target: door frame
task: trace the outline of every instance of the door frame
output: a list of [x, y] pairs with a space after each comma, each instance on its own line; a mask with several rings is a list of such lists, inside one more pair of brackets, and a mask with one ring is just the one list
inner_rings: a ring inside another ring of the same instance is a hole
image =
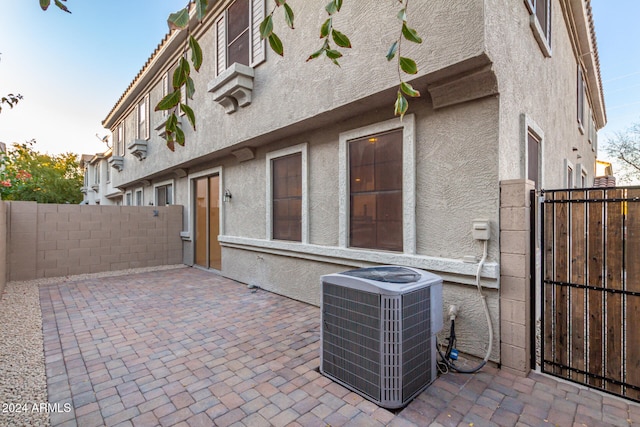
[[188, 183], [189, 187], [188, 195], [189, 217], [189, 227], [191, 239], [191, 257], [190, 262], [192, 266], [196, 266], [195, 259], [196, 261], [196, 241], [195, 243], [196, 237], [195, 206], [196, 196], [195, 183], [198, 179], [219, 175], [220, 212], [219, 221], [219, 232], [221, 236], [225, 234], [224, 226], [225, 222], [225, 204], [222, 200], [222, 196], [224, 193], [224, 182], [223, 167], [220, 166], [200, 171], [189, 175], [189, 179]]

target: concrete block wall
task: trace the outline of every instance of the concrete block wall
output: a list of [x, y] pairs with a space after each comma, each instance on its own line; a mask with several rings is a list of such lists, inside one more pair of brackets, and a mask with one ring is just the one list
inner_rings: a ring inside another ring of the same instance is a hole
[[182, 263], [182, 242], [180, 236], [182, 228], [182, 206], [155, 207], [105, 206], [39, 204], [32, 202], [5, 202], [7, 206], [7, 280], [23, 280], [126, 269], [131, 268], [176, 264]]
[[500, 211], [500, 245], [501, 257], [500, 302], [501, 356], [502, 369], [511, 373], [522, 376], [527, 375], [531, 368], [531, 329], [532, 315], [531, 311], [530, 274], [532, 266], [530, 264], [530, 220], [531, 216], [530, 191], [534, 189], [534, 182], [526, 180], [508, 180], [501, 182]]
[[0, 298], [2, 295], [6, 284], [7, 274], [7, 234], [6, 211], [7, 207], [6, 202], [0, 201]]

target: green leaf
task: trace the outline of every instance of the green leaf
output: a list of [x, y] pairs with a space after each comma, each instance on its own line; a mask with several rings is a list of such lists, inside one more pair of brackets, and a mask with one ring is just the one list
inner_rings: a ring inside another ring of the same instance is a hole
[[43, 11], [46, 11], [50, 5], [50, 0], [40, 0], [40, 6]]
[[326, 5], [325, 9], [329, 15], [332, 15], [338, 11], [338, 8], [336, 2], [333, 0]]
[[332, 37], [335, 43], [339, 46], [345, 48], [352, 48], [351, 43], [348, 37], [342, 33], [337, 30], [333, 29], [332, 32]]
[[332, 59], [336, 59], [341, 57], [343, 56], [342, 53], [336, 50], [330, 49], [326, 49], [325, 51], [328, 58]]
[[286, 4], [286, 0], [275, 0], [276, 4], [278, 7]]
[[[60, 9], [68, 13], [71, 13], [71, 11], [62, 3], [58, 0], [54, 0], [55, 5]], [[65, 1], [67, 0], [63, 0]]]
[[408, 109], [408, 102], [404, 96], [402, 94], [400, 90], [399, 90], [397, 95], [397, 99], [394, 106], [395, 107], [394, 112], [395, 115], [400, 115], [401, 117], [402, 118]]
[[402, 28], [402, 33], [405, 38], [406, 39], [415, 43], [422, 43], [422, 40], [415, 30], [407, 26], [406, 22], [404, 22]]
[[404, 22], [408, 21], [407, 20], [406, 10], [407, 9], [403, 8], [398, 12], [397, 17], [397, 18]]
[[341, 0], [334, 0], [335, 2], [337, 11], [339, 12], [342, 6], [343, 1]]
[[416, 74], [418, 71], [417, 66], [414, 60], [411, 59], [406, 57], [400, 57], [399, 59], [400, 67], [405, 73], [410, 74]]
[[307, 62], [320, 56], [326, 49], [324, 47], [313, 53], [307, 58]]
[[194, 112], [188, 105], [184, 104], [180, 104], [180, 110], [184, 112], [188, 119], [194, 131], [196, 130], [196, 127], [195, 116]]
[[174, 72], [173, 77], [173, 88], [176, 89], [180, 88], [187, 80], [190, 74], [190, 69], [188, 61], [182, 56], [180, 59], [178, 66]]
[[186, 94], [189, 99], [193, 99], [193, 97], [195, 93], [195, 85], [193, 79], [190, 77], [188, 77], [186, 83], [185, 82], [186, 88]]
[[168, 20], [168, 25], [171, 30], [179, 29], [183, 29], [187, 27], [189, 19], [189, 14], [188, 7], [186, 7], [181, 10], [177, 12], [170, 14]]
[[199, 70], [202, 64], [203, 58], [203, 53], [201, 48], [197, 40], [190, 34], [189, 41], [189, 46], [192, 53], [191, 60], [196, 71], [200, 71]]
[[288, 4], [284, 3], [285, 16], [285, 20], [288, 26], [292, 29], [294, 29], [294, 13], [290, 6]]
[[267, 38], [272, 34], [273, 30], [273, 18], [271, 14], [264, 19], [260, 25], [260, 34], [262, 39], [266, 39]]
[[207, 12], [208, 0], [197, 0], [195, 1], [196, 5], [196, 11], [198, 19], [198, 20], [202, 21], [202, 20], [205, 16]]
[[397, 52], [398, 48], [398, 41], [395, 41], [391, 46], [386, 56], [387, 60], [390, 61], [394, 58]]
[[183, 130], [178, 126], [175, 128], [176, 141], [179, 145], [184, 146], [185, 144], [185, 135]]
[[273, 33], [269, 36], [268, 40], [272, 50], [281, 56], [283, 56], [283, 43], [275, 33]]
[[[155, 107], [155, 111], [168, 110], [178, 105], [181, 99], [181, 90], [175, 90], [169, 94], [164, 97]], [[167, 122], [167, 126], [168, 126], [171, 115]]]
[[414, 89], [411, 84], [405, 82], [401, 82], [400, 88], [403, 93], [411, 97], [418, 97], [420, 96], [420, 92]]
[[328, 18], [322, 25], [321, 27], [320, 34], [320, 39], [324, 38], [328, 36], [331, 28], [332, 28], [332, 18]]

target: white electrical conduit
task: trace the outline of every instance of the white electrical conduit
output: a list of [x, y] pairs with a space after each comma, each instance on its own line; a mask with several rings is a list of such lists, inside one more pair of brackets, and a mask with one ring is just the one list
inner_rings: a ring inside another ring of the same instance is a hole
[[484, 246], [483, 255], [478, 265], [476, 276], [476, 285], [480, 296], [482, 300], [484, 310], [488, 326], [489, 338], [489, 342], [487, 352], [483, 362], [486, 363], [490, 356], [492, 351], [493, 337], [493, 329], [490, 314], [487, 303], [486, 298], [482, 291], [482, 288], [480, 280], [481, 276], [481, 272], [484, 264], [486, 262], [488, 250], [488, 240], [484, 240]]

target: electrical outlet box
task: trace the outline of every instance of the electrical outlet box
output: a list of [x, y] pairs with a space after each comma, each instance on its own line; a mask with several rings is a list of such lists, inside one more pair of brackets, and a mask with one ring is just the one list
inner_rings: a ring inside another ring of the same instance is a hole
[[490, 239], [490, 222], [487, 220], [473, 220], [472, 235], [474, 239], [479, 240], [485, 241]]

